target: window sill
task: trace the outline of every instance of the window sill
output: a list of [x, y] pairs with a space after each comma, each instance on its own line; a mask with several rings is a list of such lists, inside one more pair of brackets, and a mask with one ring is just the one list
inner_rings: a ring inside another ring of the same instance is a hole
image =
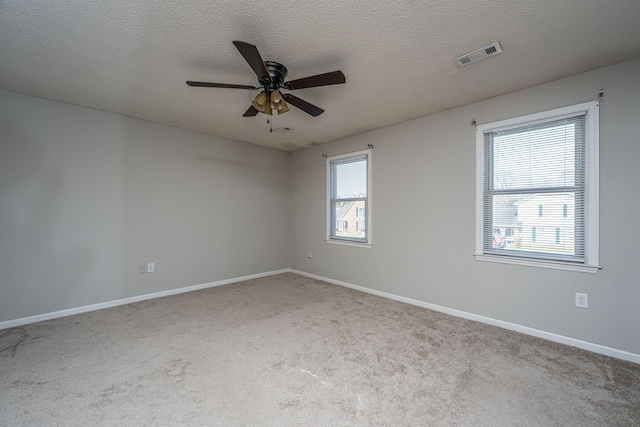
[[347, 240], [333, 239], [328, 238], [324, 240], [330, 244], [331, 244], [356, 247], [365, 248], [371, 248], [373, 244], [369, 243], [361, 242]]
[[559, 262], [539, 260], [525, 259], [510, 257], [497, 256], [481, 254], [475, 254], [476, 260], [481, 261], [492, 262], [527, 266], [545, 268], [595, 274], [603, 267], [594, 265], [575, 264]]

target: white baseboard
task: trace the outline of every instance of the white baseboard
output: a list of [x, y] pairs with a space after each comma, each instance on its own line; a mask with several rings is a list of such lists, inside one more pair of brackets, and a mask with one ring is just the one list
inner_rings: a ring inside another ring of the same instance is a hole
[[228, 279], [202, 284], [184, 287], [126, 298], [68, 309], [42, 314], [12, 320], [0, 322], [0, 330], [67, 316], [98, 310], [142, 301], [157, 298], [219, 286], [283, 273], [290, 272], [290, 269], [285, 269], [251, 275]]
[[287, 268], [278, 270], [179, 288], [90, 305], [0, 322], [0, 330], [67, 316], [118, 306], [146, 300], [209, 288], [289, 272], [382, 297], [452, 315], [458, 317], [487, 324], [575, 347], [589, 351], [640, 364], [640, 355], [633, 353], [580, 340], [479, 315], [385, 292], [297, 270]]
[[640, 364], [640, 355], [633, 353], [588, 342], [553, 333], [499, 320], [430, 303], [368, 288], [329, 278], [291, 269], [291, 272], [300, 275], [353, 289], [378, 296], [398, 301], [463, 318], [491, 325], [544, 339], [579, 348], [589, 351]]

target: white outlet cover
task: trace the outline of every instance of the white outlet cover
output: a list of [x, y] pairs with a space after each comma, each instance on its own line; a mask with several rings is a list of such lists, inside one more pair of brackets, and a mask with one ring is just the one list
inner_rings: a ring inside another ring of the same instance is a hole
[[576, 293], [575, 296], [575, 301], [576, 307], [583, 308], [588, 308], [588, 294], [580, 293]]
[[147, 271], [148, 273], [152, 273], [155, 272], [155, 263], [148, 263], [147, 266]]

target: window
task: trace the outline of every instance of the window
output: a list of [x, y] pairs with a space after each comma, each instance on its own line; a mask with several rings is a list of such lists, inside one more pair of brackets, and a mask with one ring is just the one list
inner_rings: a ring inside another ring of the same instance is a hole
[[[598, 106], [596, 101], [574, 106], [478, 126], [477, 133], [477, 185], [476, 256], [479, 260], [511, 263], [592, 272], [598, 272]], [[494, 229], [507, 228], [514, 230], [512, 238], [497, 243]]]
[[[327, 158], [327, 184], [328, 188], [327, 235], [327, 242], [360, 245], [371, 245], [371, 150], [365, 150], [355, 153]], [[349, 223], [354, 225], [349, 227]]]

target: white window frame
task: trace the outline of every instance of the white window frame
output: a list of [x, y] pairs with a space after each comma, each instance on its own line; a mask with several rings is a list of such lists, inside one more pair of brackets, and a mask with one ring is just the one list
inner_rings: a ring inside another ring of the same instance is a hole
[[[355, 152], [328, 157], [326, 159], [326, 236], [325, 241], [332, 244], [346, 245], [350, 246], [370, 248], [372, 245], [372, 225], [373, 221], [372, 212], [372, 165], [372, 150], [368, 149]], [[332, 218], [332, 180], [331, 163], [336, 161], [345, 160], [351, 158], [361, 157], [366, 155], [367, 167], [367, 194], [365, 206], [365, 240], [351, 239], [334, 235], [333, 229], [336, 225]]]
[[[539, 267], [591, 273], [596, 273], [600, 269], [599, 262], [599, 111], [599, 101], [589, 102], [505, 120], [479, 125], [476, 131], [476, 246], [475, 257], [480, 261], [485, 261]], [[483, 254], [484, 228], [483, 182], [485, 173], [484, 148], [484, 134], [488, 132], [506, 129], [520, 126], [530, 123], [550, 121], [565, 116], [586, 113], [585, 180], [586, 191], [585, 210], [585, 262], [581, 263], [555, 261], [505, 255]]]

